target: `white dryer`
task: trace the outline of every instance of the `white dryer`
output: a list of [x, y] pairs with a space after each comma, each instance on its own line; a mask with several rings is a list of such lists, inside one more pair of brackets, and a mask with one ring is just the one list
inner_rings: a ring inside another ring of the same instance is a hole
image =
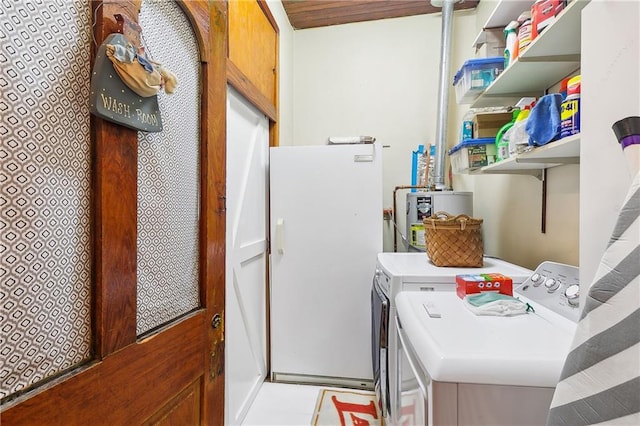
[[472, 312], [461, 298], [452, 292], [430, 293], [401, 293], [396, 296], [397, 310], [395, 323], [400, 339], [398, 359], [402, 378], [399, 397], [403, 405], [396, 423], [406, 425], [528, 425], [544, 425], [554, 390], [560, 376], [579, 318], [579, 284], [578, 267], [544, 261], [524, 283], [514, 289], [513, 295], [533, 307], [529, 313], [512, 316], [479, 316]]
[[531, 275], [532, 271], [496, 258], [485, 257], [483, 268], [437, 267], [431, 263], [425, 253], [380, 253], [378, 256], [371, 295], [372, 311], [372, 358], [375, 388], [378, 395], [381, 410], [388, 424], [394, 424], [393, 419], [399, 416], [400, 404], [399, 400], [398, 359], [399, 339], [394, 323], [396, 315], [395, 297], [402, 291], [420, 292], [426, 294], [448, 292], [455, 295], [455, 278], [458, 274], [481, 273], [500, 273], [512, 278], [514, 286], [522, 283]]

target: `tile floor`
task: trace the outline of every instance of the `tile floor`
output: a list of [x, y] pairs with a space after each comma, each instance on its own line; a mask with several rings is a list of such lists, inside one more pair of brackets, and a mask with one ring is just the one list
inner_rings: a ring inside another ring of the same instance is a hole
[[310, 425], [319, 391], [324, 387], [314, 386], [264, 382], [241, 426], [306, 426]]

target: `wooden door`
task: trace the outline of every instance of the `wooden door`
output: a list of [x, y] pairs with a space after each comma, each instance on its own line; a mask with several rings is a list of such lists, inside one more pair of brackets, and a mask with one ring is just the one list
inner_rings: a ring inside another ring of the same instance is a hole
[[[200, 65], [199, 195], [198, 250], [197, 300], [195, 308], [140, 335], [137, 325], [138, 270], [138, 132], [94, 117], [90, 121], [90, 196], [89, 255], [88, 336], [87, 357], [2, 399], [1, 423], [8, 425], [29, 424], [223, 424], [224, 414], [225, 141], [227, 12], [225, 2], [191, 0], [177, 2], [192, 26], [197, 42]], [[141, 2], [137, 0], [115, 0], [95, 1], [83, 12], [83, 0], [76, 0], [67, 14], [53, 26], [64, 33], [69, 13], [82, 13], [93, 23], [93, 34], [98, 45], [109, 33], [118, 32], [117, 13], [137, 23]], [[53, 8], [66, 2], [24, 2], [30, 14], [43, 13], [44, 18], [12, 34], [2, 52], [12, 60], [29, 63], [30, 52], [20, 55], [15, 47], [39, 33], [52, 54], [65, 55], [78, 47], [63, 39], [66, 50], [56, 43], [56, 34], [44, 22], [51, 17]], [[33, 110], [37, 119], [46, 122], [52, 118], [46, 110], [38, 113], [48, 99], [41, 98], [42, 104], [9, 105], [17, 119], [2, 122], [3, 140], [3, 159], [24, 144], [44, 144], [44, 140], [29, 133], [30, 120], [25, 119], [26, 127], [18, 129], [21, 114], [27, 117]], [[24, 246], [10, 246], [9, 253], [3, 252], [3, 273], [6, 259], [16, 260]], [[76, 164], [49, 163], [45, 165], [51, 179], [62, 165], [72, 169]], [[63, 67], [52, 82], [43, 81], [38, 93], [67, 77]], [[22, 229], [24, 221], [15, 221], [13, 216], [2, 216], [8, 225]], [[31, 82], [9, 81], [9, 90], [21, 90]], [[20, 194], [21, 186], [7, 185], [9, 206], [16, 191]], [[72, 290], [73, 284], [59, 291], [55, 289], [61, 282], [52, 279], [55, 294]], [[27, 191], [17, 205], [39, 196]], [[19, 270], [8, 272], [21, 278], [25, 273], [22, 265]], [[61, 135], [52, 132], [43, 136], [52, 140]], [[43, 307], [55, 306], [43, 297]], [[61, 85], [60, 90], [83, 90]], [[38, 360], [33, 360], [33, 370], [39, 369]], [[34, 274], [36, 282], [46, 276]], [[21, 5], [23, 0], [16, 0], [13, 5]], [[16, 179], [21, 182], [21, 175], [16, 171]], [[51, 333], [58, 333], [55, 323]], [[52, 265], [56, 265], [54, 249]]]

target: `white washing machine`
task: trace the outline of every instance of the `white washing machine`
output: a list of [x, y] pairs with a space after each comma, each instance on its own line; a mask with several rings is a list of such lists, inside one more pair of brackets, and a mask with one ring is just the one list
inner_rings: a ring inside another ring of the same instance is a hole
[[578, 268], [551, 262], [543, 262], [524, 283], [514, 288], [513, 295], [531, 306], [533, 310], [525, 314], [504, 317], [476, 315], [464, 305], [464, 301], [454, 293], [401, 293], [396, 296], [397, 310], [395, 323], [400, 339], [398, 361], [403, 379], [400, 385], [401, 408], [397, 422], [404, 425], [489, 425], [493, 426], [544, 425], [553, 394], [569, 350], [579, 317], [579, 283]]
[[425, 253], [380, 253], [378, 256], [371, 295], [372, 309], [372, 358], [375, 388], [378, 395], [381, 410], [388, 424], [394, 424], [394, 418], [398, 418], [400, 407], [399, 397], [398, 362], [397, 358], [399, 341], [394, 322], [396, 311], [394, 299], [400, 292], [407, 291], [420, 292], [426, 294], [445, 292], [455, 293], [455, 276], [459, 274], [480, 273], [501, 273], [512, 278], [514, 286], [523, 282], [531, 275], [532, 271], [499, 259], [485, 257], [483, 268], [437, 267], [431, 263]]

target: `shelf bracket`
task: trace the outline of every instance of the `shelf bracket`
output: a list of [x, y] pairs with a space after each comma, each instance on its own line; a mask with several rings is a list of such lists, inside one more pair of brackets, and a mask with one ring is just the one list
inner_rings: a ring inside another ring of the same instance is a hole
[[544, 234], [546, 233], [546, 216], [547, 204], [547, 169], [543, 169], [541, 179], [542, 189], [541, 218], [541, 233]]
[[546, 169], [540, 169], [533, 171], [532, 171], [531, 175], [544, 183], [544, 182], [546, 178], [546, 170], [548, 169], [544, 168]]

